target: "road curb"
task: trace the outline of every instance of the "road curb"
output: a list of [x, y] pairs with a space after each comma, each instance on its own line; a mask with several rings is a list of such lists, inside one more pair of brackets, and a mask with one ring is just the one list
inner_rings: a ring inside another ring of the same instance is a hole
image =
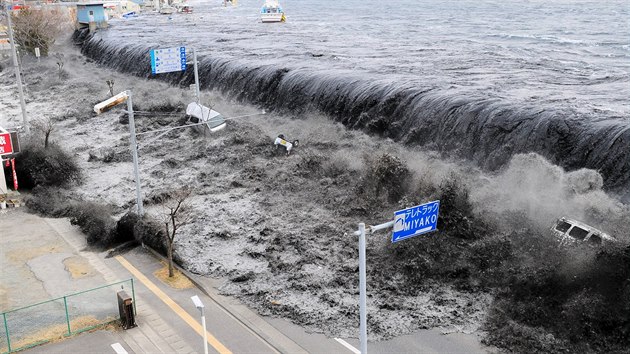
[[[262, 319], [259, 315], [250, 310], [245, 305], [240, 305], [242, 313], [234, 310], [235, 306], [228, 304], [225, 300], [221, 298], [221, 295], [212, 290], [208, 285], [204, 284], [202, 276], [196, 275], [184, 269], [173, 262], [174, 267], [188, 278], [196, 287], [213, 301], [216, 305], [246, 328], [253, 334], [258, 337], [279, 353], [308, 353], [305, 349]], [[159, 260], [168, 262], [167, 258], [162, 255], [151, 247], [144, 245], [143, 247]], [[265, 327], [264, 330], [259, 327]], [[251, 321], [257, 322], [257, 324]]]

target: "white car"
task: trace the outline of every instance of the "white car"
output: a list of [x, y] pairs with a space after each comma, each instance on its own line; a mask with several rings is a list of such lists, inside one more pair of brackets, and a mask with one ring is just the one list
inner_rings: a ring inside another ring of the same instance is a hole
[[560, 240], [561, 245], [566, 245], [578, 242], [585, 242], [594, 245], [600, 245], [604, 242], [616, 242], [617, 240], [613, 237], [600, 230], [579, 221], [563, 217], [558, 220], [552, 230], [556, 236], [557, 235]]
[[211, 132], [215, 132], [220, 130], [226, 127], [226, 120], [220, 113], [198, 103], [192, 102], [187, 106], [186, 113], [188, 117], [188, 122], [195, 124], [198, 124], [205, 121], [207, 126]]

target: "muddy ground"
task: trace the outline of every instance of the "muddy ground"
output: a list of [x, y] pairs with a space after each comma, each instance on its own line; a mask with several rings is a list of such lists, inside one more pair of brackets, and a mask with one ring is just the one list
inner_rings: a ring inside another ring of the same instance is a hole
[[[360, 222], [375, 224], [391, 220], [393, 211], [439, 198], [439, 186], [448, 178], [456, 178], [468, 187], [475, 212], [489, 219], [498, 219], [506, 211], [519, 211], [528, 215], [528, 227], [547, 229], [558, 216], [601, 215], [601, 225], [613, 227], [630, 214], [627, 207], [601, 190], [602, 180], [596, 172], [585, 170], [566, 172], [537, 155], [519, 155], [498, 174], [487, 174], [465, 162], [451, 159], [433, 152], [404, 147], [393, 142], [348, 129], [316, 113], [298, 116], [284, 115], [243, 104], [213, 92], [202, 92], [202, 102], [229, 118], [226, 129], [213, 134], [189, 128], [176, 130], [156, 140], [156, 134], [143, 134], [138, 137], [141, 181], [147, 212], [159, 218], [165, 211], [152, 201], [155, 195], [187, 186], [195, 188], [190, 203], [195, 221], [179, 229], [174, 252], [179, 263], [192, 272], [226, 279], [222, 292], [237, 296], [264, 315], [286, 317], [308, 329], [342, 337], [356, 337], [358, 322], [358, 240], [352, 233]], [[137, 132], [142, 132], [185, 124], [184, 109], [194, 96], [187, 88], [171, 87], [159, 81], [135, 78], [96, 66], [77, 52], [67, 41], [53, 50], [63, 54], [64, 70], [59, 72], [55, 57], [45, 58], [40, 62], [26, 56], [23, 61], [30, 119], [54, 121], [52, 140], [73, 154], [84, 172], [84, 182], [70, 191], [75, 197], [112, 205], [118, 218], [136, 205], [127, 120], [122, 106], [98, 116], [92, 112], [94, 104], [110, 97], [106, 80], [115, 80], [114, 91], [132, 90]], [[370, 341], [400, 335], [422, 328], [441, 328], [445, 331], [475, 332], [480, 328], [492, 299], [491, 293], [458, 290], [441, 282], [427, 282], [408, 292], [395, 288], [402, 283], [400, 273], [380, 274], [380, 269], [396, 269], [396, 259], [388, 259], [389, 233], [383, 232], [368, 236], [368, 321]], [[373, 162], [386, 153], [400, 159], [411, 171], [404, 183], [413, 187], [403, 197], [391, 202], [384, 198], [373, 198], [365, 193]], [[0, 74], [0, 124], [7, 129], [22, 125], [13, 73], [6, 67]], [[272, 145], [278, 133], [301, 143], [289, 156]], [[42, 138], [34, 128], [34, 141], [41, 144]], [[520, 225], [503, 225], [507, 230]], [[425, 237], [440, 237], [440, 232]]]

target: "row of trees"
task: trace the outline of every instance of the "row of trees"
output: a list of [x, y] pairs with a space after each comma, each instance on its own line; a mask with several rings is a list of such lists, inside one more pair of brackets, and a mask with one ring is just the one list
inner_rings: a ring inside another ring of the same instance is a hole
[[50, 9], [46, 8], [38, 9], [25, 8], [18, 11], [13, 11], [11, 15], [12, 27], [16, 44], [18, 44], [23, 51], [33, 54], [35, 53], [35, 48], [39, 48], [40, 55], [47, 56], [51, 47], [59, 36], [65, 31], [70, 29], [72, 22], [69, 13], [66, 9]]

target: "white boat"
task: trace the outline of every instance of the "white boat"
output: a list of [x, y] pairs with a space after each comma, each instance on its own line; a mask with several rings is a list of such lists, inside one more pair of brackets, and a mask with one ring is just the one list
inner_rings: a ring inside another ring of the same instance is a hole
[[266, 0], [264, 4], [261, 9], [261, 19], [263, 23], [270, 22], [285, 22], [286, 18], [284, 13], [280, 5], [277, 0]]
[[172, 14], [175, 12], [175, 8], [171, 6], [167, 5], [163, 5], [159, 10], [160, 14]]

